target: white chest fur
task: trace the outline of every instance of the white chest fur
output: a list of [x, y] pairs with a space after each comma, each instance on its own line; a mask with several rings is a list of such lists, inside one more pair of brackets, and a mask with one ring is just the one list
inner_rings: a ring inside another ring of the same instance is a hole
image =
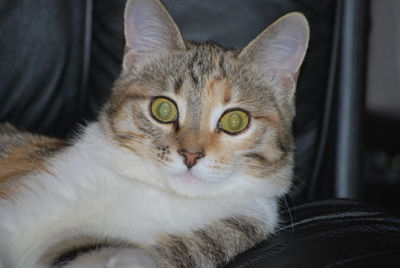
[[[276, 223], [276, 203], [274, 199], [267, 200], [260, 196], [243, 196], [237, 195], [203, 199], [193, 199], [181, 197], [164, 191], [142, 181], [125, 177], [121, 174], [134, 174], [138, 177], [143, 176], [161, 183], [162, 176], [134, 156], [125, 157], [115, 150], [100, 136], [97, 125], [92, 125], [81, 141], [51, 163], [50, 172], [33, 175], [26, 179], [28, 188], [15, 202], [1, 201], [0, 206], [0, 256], [6, 264], [11, 262], [16, 267], [30, 267], [44, 251], [60, 240], [75, 235], [86, 234], [123, 239], [147, 245], [153, 243], [159, 234], [185, 232], [201, 227], [219, 218], [237, 214], [253, 215], [259, 217], [266, 217], [272, 228]], [[123, 172], [115, 172], [122, 168]]]

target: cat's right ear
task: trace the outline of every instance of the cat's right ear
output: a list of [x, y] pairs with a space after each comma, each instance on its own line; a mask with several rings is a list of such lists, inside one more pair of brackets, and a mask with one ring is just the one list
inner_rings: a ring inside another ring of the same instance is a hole
[[164, 50], [168, 50], [185, 49], [185, 45], [178, 28], [172, 18], [159, 0], [128, 0], [125, 8], [124, 23], [126, 47], [123, 63], [123, 69], [129, 69], [138, 60], [152, 54], [161, 52]]

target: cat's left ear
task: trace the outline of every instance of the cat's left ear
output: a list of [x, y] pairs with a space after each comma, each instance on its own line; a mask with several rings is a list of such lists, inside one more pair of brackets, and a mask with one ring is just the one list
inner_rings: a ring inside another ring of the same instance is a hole
[[168, 12], [159, 0], [128, 0], [125, 8], [124, 23], [126, 47], [123, 66], [126, 70], [139, 59], [167, 50], [185, 49], [185, 45], [177, 26]]
[[309, 38], [309, 26], [307, 20], [301, 13], [295, 12], [286, 15], [280, 18], [260, 34], [248, 45], [240, 53], [239, 58], [250, 63], [255, 65], [258, 70], [278, 77], [286, 83], [294, 85], [296, 80], [308, 46]]

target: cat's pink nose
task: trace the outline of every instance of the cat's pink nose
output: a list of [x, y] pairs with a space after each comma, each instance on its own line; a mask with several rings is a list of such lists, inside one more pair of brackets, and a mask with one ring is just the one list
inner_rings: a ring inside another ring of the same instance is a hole
[[188, 169], [192, 168], [195, 164], [196, 165], [198, 159], [202, 158], [205, 156], [204, 153], [200, 152], [193, 152], [195, 153], [190, 152], [185, 149], [180, 149], [182, 150], [178, 150], [178, 153], [184, 157], [184, 162]]

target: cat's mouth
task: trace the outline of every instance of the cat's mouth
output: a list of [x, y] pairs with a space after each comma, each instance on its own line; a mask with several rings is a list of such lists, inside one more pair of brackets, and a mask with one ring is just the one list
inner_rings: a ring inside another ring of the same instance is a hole
[[190, 183], [191, 182], [200, 180], [201, 179], [197, 177], [189, 170], [181, 174], [177, 175], [177, 178], [182, 180], [182, 181]]
[[196, 185], [200, 183], [206, 183], [215, 182], [210, 178], [200, 173], [202, 172], [197, 172], [191, 169], [192, 170], [187, 170], [179, 172], [170, 173], [170, 175], [175, 183], [182, 183], [185, 185]]
[[192, 170], [188, 170], [178, 173], [176, 173], [172, 174], [173, 179], [178, 182], [182, 182], [185, 184], [190, 184], [205, 183], [209, 184], [210, 183], [215, 183], [219, 182], [223, 179], [219, 176], [207, 176], [201, 172], [190, 169]]

